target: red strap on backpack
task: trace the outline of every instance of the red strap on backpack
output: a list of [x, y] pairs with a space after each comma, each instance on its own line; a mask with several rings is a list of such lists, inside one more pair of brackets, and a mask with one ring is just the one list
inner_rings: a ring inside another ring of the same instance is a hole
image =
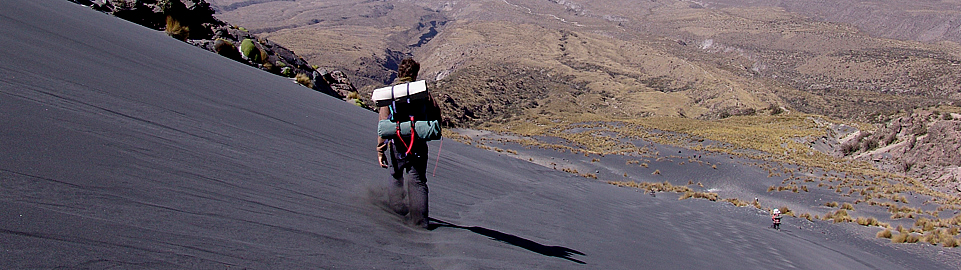
[[414, 145], [415, 134], [416, 132], [414, 128], [414, 116], [410, 116], [410, 129], [411, 133], [410, 144], [408, 145], [403, 139], [400, 128], [400, 122], [396, 122], [396, 133], [398, 138], [407, 149], [405, 155], [409, 155], [411, 152]]

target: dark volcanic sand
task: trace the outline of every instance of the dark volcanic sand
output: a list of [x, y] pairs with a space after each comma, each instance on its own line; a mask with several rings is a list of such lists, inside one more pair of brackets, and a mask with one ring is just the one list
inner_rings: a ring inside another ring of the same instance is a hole
[[[768, 218], [751, 210], [703, 200], [676, 200], [676, 196], [649, 197], [632, 190], [582, 178], [449, 140], [445, 141], [435, 176], [430, 174], [431, 216], [446, 223], [429, 232], [402, 226], [400, 219], [381, 210], [379, 188], [388, 173], [376, 165], [374, 149], [375, 114], [263, 72], [206, 52], [146, 28], [64, 1], [3, 0], [0, 5], [0, 128], [0, 269], [44, 268], [195, 269], [251, 268], [256, 269], [506, 269], [641, 269], [760, 269], [783, 268], [820, 269], [938, 269], [955, 268], [876, 240], [786, 227], [780, 232], [765, 228]], [[433, 170], [440, 142], [433, 143], [429, 170]]]

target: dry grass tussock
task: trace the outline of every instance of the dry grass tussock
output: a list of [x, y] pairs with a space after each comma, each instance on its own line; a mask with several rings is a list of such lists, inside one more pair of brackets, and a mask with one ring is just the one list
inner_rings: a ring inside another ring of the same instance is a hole
[[728, 202], [737, 207], [742, 207], [749, 206], [750, 204], [744, 201], [740, 200], [736, 198], [730, 198], [722, 200]]
[[795, 217], [795, 213], [790, 209], [786, 206], [781, 206], [783, 207], [778, 208], [782, 215]]
[[888, 239], [892, 238], [892, 233], [890, 229], [885, 229], [883, 230], [878, 232], [876, 235], [877, 238], [888, 238]]
[[608, 183], [617, 186], [622, 187], [626, 187], [635, 188], [648, 191], [663, 192], [672, 192], [679, 193], [694, 192], [689, 187], [685, 186], [676, 186], [666, 181], [659, 183], [640, 182], [640, 183], [632, 181], [628, 182], [609, 181]]
[[891, 241], [891, 243], [905, 243], [909, 234], [908, 232], [900, 231], [902, 232], [898, 232], [898, 234], [893, 235], [890, 237]]
[[[296, 82], [308, 88], [313, 88], [314, 86], [312, 81], [310, 77], [305, 74], [301, 73], [300, 73], [295, 76], [295, 78]], [[356, 92], [352, 92], [350, 93], [354, 93]], [[359, 98], [359, 97], [360, 96], [356, 97]]]
[[902, 231], [897, 234], [892, 236], [891, 238], [891, 242], [894, 243], [916, 243], [920, 241], [920, 237], [916, 234], [906, 231]]
[[856, 223], [863, 226], [882, 226], [883, 224], [873, 217], [863, 218], [865, 217], [859, 217], [855, 219]]
[[718, 195], [717, 193], [707, 192], [703, 192], [685, 191], [679, 198], [679, 200], [681, 200], [689, 198], [695, 198], [706, 199], [712, 201], [717, 201], [718, 199]]
[[940, 221], [932, 220], [925, 217], [918, 218], [915, 222], [914, 226], [919, 228], [923, 231], [931, 231], [940, 226]]
[[181, 41], [185, 41], [189, 38], [190, 34], [190, 30], [188, 26], [183, 24], [180, 20], [177, 19], [172, 16], [166, 16], [166, 22], [165, 33], [170, 36]]
[[832, 212], [827, 213], [822, 219], [826, 221], [829, 220], [833, 220], [834, 223], [846, 222], [850, 222], [853, 221], [853, 220], [846, 210], [842, 209], [839, 209], [838, 211]]
[[[621, 187], [629, 187], [647, 191], [662, 192], [670, 192], [681, 193], [678, 200], [682, 200], [690, 198], [706, 199], [712, 201], [717, 201], [721, 199], [717, 193], [709, 192], [701, 192], [695, 191], [686, 186], [677, 186], [668, 182], [654, 183], [642, 182], [640, 183], [632, 181], [628, 182], [608, 181], [609, 184], [615, 185]], [[725, 200], [737, 206], [748, 205], [738, 200], [737, 201]]]
[[951, 237], [947, 238], [942, 241], [942, 246], [951, 248], [958, 247], [959, 245], [959, 240], [955, 238]]

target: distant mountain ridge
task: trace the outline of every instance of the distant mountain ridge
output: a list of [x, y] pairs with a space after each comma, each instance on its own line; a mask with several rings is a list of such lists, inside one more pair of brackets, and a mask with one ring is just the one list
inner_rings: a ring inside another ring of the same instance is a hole
[[[933, 44], [875, 38], [849, 25], [816, 21], [807, 16], [791, 13], [794, 3], [754, 1], [662, 1], [648, 2], [500, 0], [461, 2], [423, 0], [413, 1], [254, 1], [210, 0], [214, 7], [225, 7], [215, 16], [240, 24], [305, 53], [306, 60], [344, 69], [363, 93], [390, 82], [397, 59], [410, 55], [423, 62], [422, 78], [447, 81], [437, 91], [444, 93], [452, 86], [482, 85], [486, 82], [459, 79], [474, 75], [454, 76], [459, 72], [481, 72], [492, 67], [508, 67], [512, 70], [536, 69], [575, 78], [558, 91], [587, 94], [591, 96], [571, 95], [585, 112], [631, 116], [679, 116], [712, 119], [778, 106], [844, 119], [877, 122], [890, 115], [932, 105], [961, 103], [961, 46], [953, 42]], [[447, 108], [450, 115], [476, 115], [491, 103], [471, 103], [472, 93], [450, 92], [453, 102]], [[539, 81], [503, 73], [506, 84], [537, 85]], [[496, 109], [490, 117], [452, 119], [452, 123], [471, 125], [477, 120], [502, 118]], [[504, 111], [545, 109], [546, 100], [538, 100], [538, 106], [517, 107], [515, 103], [497, 105], [514, 108]], [[911, 7], [940, 7], [912, 3]], [[580, 44], [569, 44], [572, 37]], [[427, 43], [420, 37], [432, 37]]]
[[948, 41], [961, 44], [961, 1], [956, 0], [938, 1], [911, 1], [897, 0], [865, 1], [843, 0], [834, 1], [829, 5], [820, 1], [808, 0], [774, 1], [726, 0], [702, 1], [708, 7], [756, 6], [773, 6], [783, 8], [787, 11], [804, 15], [820, 21], [844, 23], [853, 25], [869, 33], [873, 36], [905, 40], [915, 40], [925, 42], [937, 42]]

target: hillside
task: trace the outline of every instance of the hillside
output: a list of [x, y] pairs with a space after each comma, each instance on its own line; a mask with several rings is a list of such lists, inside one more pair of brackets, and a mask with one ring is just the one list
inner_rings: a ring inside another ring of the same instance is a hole
[[[764, 228], [771, 220], [764, 210], [699, 199], [678, 200], [680, 195], [663, 192], [654, 197], [598, 181], [593, 181], [449, 140], [443, 148], [432, 142], [431, 165], [439, 165], [431, 177], [431, 214], [436, 224], [431, 231], [413, 230], [380, 208], [380, 186], [387, 173], [379, 169], [372, 151], [374, 114], [281, 77], [179, 41], [159, 32], [64, 1], [0, 0], [0, 36], [9, 46], [0, 52], [0, 122], [0, 230], [0, 269], [302, 269], [437, 269], [529, 269], [744, 268], [865, 269], [947, 269], [958, 265], [957, 249], [917, 245], [895, 245], [848, 231], [872, 234], [881, 229], [787, 217], [781, 232]], [[672, 161], [658, 161], [666, 176], [677, 173], [712, 180], [704, 185], [754, 190], [780, 182], [762, 170], [737, 166], [749, 160], [733, 156], [704, 153], [702, 160], [723, 169], [693, 164], [674, 166]], [[761, 197], [765, 207], [778, 207], [790, 199], [769, 194]], [[611, 167], [641, 169], [620, 161]], [[682, 186], [686, 178], [671, 178], [672, 182]], [[677, 149], [658, 144], [664, 151]]]
[[[961, 45], [956, 41], [960, 21], [956, 1], [757, 1], [735, 0], [713, 1], [566, 1], [500, 0], [460, 2], [438, 1], [255, 1], [211, 0], [217, 17], [246, 27], [301, 52], [310, 63], [345, 70], [365, 98], [375, 87], [392, 82], [397, 61], [408, 54], [423, 63], [422, 78], [430, 79], [443, 104], [447, 125], [508, 131], [502, 128], [536, 124], [550, 126], [559, 119], [605, 119], [618, 121], [652, 117], [669, 117], [673, 122], [694, 119], [710, 122], [734, 116], [765, 117], [781, 113], [826, 116], [833, 124], [855, 126], [867, 134], [917, 110], [951, 110], [961, 104]], [[916, 162], [934, 173], [908, 173], [938, 189], [951, 192], [961, 179], [941, 179], [946, 173], [961, 167], [961, 163], [895, 158], [896, 165], [878, 165], [878, 169], [903, 174], [907, 171], [892, 169]], [[817, 136], [778, 139], [805, 142], [810, 150], [872, 163], [868, 155], [839, 155], [844, 137], [820, 129]], [[796, 153], [781, 143], [766, 141], [772, 145], [752, 148], [773, 154]], [[807, 160], [816, 157], [802, 154], [790, 159]], [[685, 132], [668, 125], [658, 126], [676, 132]], [[551, 135], [540, 131], [525, 135]], [[932, 144], [918, 149], [934, 149]]]
[[[571, 93], [585, 112], [632, 116], [659, 115], [712, 119], [775, 105], [848, 120], [878, 122], [895, 113], [938, 104], [952, 104], [961, 98], [961, 47], [951, 42], [931, 43], [891, 40], [872, 36], [850, 25], [816, 21], [792, 12], [799, 3], [784, 7], [741, 1], [710, 4], [684, 1], [640, 2], [627, 6], [613, 1], [479, 1], [451, 4], [445, 1], [403, 1], [371, 2], [350, 1], [242, 2], [225, 0], [211, 2], [219, 9], [217, 17], [241, 24], [306, 53], [309, 61], [350, 68], [349, 74], [361, 88], [390, 83], [390, 69], [400, 54], [411, 54], [425, 62], [425, 77], [439, 80], [455, 74], [438, 90], [451, 92], [453, 98], [474, 99], [473, 94], [446, 87], [484, 87], [485, 82], [456, 76], [458, 71], [471, 78], [492, 67], [508, 67], [515, 70], [544, 69], [559, 76], [573, 76], [561, 90]], [[488, 105], [464, 100], [449, 105], [450, 115], [467, 115], [481, 111]], [[515, 74], [494, 77], [508, 85], [522, 83], [540, 89], [539, 80]], [[538, 109], [542, 106], [498, 102], [490, 105], [512, 107], [507, 111]], [[939, 10], [943, 6], [904, 4], [924, 10]], [[500, 117], [453, 119], [457, 124]], [[873, 17], [887, 18], [883, 12]], [[432, 38], [426, 44], [421, 37]]]
[[953, 0], [931, 1], [902, 1], [898, 0], [864, 1], [843, 0], [833, 1], [829, 4], [822, 2], [810, 0], [788, 1], [754, 1], [732, 0], [697, 2], [708, 7], [757, 6], [765, 6], [780, 7], [790, 12], [797, 13], [817, 20], [831, 22], [838, 22], [852, 25], [867, 32], [873, 36], [903, 40], [912, 40], [935, 43], [945, 41], [961, 43], [961, 1]]

